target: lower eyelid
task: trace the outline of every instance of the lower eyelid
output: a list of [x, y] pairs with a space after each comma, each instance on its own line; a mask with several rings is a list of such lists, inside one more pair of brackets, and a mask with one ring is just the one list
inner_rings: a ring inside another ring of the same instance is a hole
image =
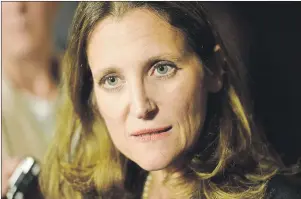
[[105, 84], [101, 84], [101, 87], [108, 91], [114, 91], [119, 89], [123, 89], [122, 88], [124, 85], [125, 81], [119, 78], [121, 82], [120, 81], [120, 85], [116, 87], [110, 88], [105, 87]]
[[161, 76], [157, 76], [154, 78], [162, 80], [168, 79], [174, 76], [175, 74], [176, 76], [176, 69], [175, 71], [170, 73], [166, 75]]
[[107, 89], [107, 91], [112, 92], [116, 92], [121, 90], [123, 86], [121, 86], [111, 89]]
[[125, 86], [121, 85], [120, 86], [113, 88], [107, 88], [103, 86], [101, 87], [104, 89], [106, 90], [104, 91], [111, 92], [115, 92], [120, 90]]
[[170, 69], [170, 70], [167, 74], [160, 76], [157, 77], [167, 76], [177, 72], [177, 69], [174, 67], [170, 67], [173, 69]]

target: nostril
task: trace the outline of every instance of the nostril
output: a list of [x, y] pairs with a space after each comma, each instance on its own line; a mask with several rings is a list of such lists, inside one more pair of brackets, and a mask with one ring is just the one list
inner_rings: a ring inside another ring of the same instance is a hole
[[157, 114], [158, 113], [158, 109], [157, 106], [150, 106], [146, 107], [146, 108], [142, 110], [140, 108], [140, 112], [138, 113], [137, 114], [138, 118], [141, 119], [149, 120], [154, 118]]
[[145, 119], [152, 120], [150, 119], [154, 119], [158, 112], [158, 108], [156, 108], [147, 113], [147, 115]]
[[144, 87], [134, 87], [130, 93], [129, 91], [130, 96], [129, 96], [131, 107], [131, 111], [137, 119], [148, 119], [152, 118], [156, 115], [157, 111], [157, 107], [154, 101], [151, 100], [147, 95], [145, 89], [142, 88]]
[[142, 119], [146, 118], [149, 113], [151, 110], [149, 108], [145, 107], [141, 108], [140, 107], [137, 111], [137, 113], [136, 113], [138, 118], [141, 119]]

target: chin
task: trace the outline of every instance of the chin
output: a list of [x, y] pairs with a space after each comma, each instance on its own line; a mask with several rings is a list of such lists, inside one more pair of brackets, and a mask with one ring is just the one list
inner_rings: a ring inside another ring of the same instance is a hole
[[164, 169], [169, 165], [167, 164], [155, 164], [153, 163], [149, 164], [145, 163], [147, 164], [138, 164], [141, 168], [147, 171], [155, 171]]
[[142, 160], [135, 161], [136, 165], [137, 164], [143, 169], [147, 171], [154, 171], [161, 170], [166, 168], [171, 164], [172, 160], [173, 159], [168, 159], [164, 157], [159, 157], [161, 158], [155, 157], [157, 158], [150, 158]]

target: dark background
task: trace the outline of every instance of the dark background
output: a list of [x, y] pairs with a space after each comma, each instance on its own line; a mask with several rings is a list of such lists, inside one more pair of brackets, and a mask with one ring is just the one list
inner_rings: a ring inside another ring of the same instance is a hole
[[297, 158], [301, 156], [301, 80], [301, 2], [241, 2], [234, 5], [247, 24], [250, 26], [249, 30], [249, 45], [247, 45], [248, 65], [251, 78], [251, 85], [254, 98], [254, 104], [257, 117], [261, 120], [265, 128], [268, 139], [279, 153], [284, 161], [288, 165], [293, 164], [297, 162]]

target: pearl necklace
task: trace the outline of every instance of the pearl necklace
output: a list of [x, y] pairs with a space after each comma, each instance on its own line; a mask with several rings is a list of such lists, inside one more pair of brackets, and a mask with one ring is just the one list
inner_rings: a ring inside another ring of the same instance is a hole
[[142, 199], [148, 199], [149, 195], [148, 197], [149, 193], [149, 186], [152, 180], [152, 178], [151, 174], [148, 174], [148, 175], [145, 182], [143, 192]]

